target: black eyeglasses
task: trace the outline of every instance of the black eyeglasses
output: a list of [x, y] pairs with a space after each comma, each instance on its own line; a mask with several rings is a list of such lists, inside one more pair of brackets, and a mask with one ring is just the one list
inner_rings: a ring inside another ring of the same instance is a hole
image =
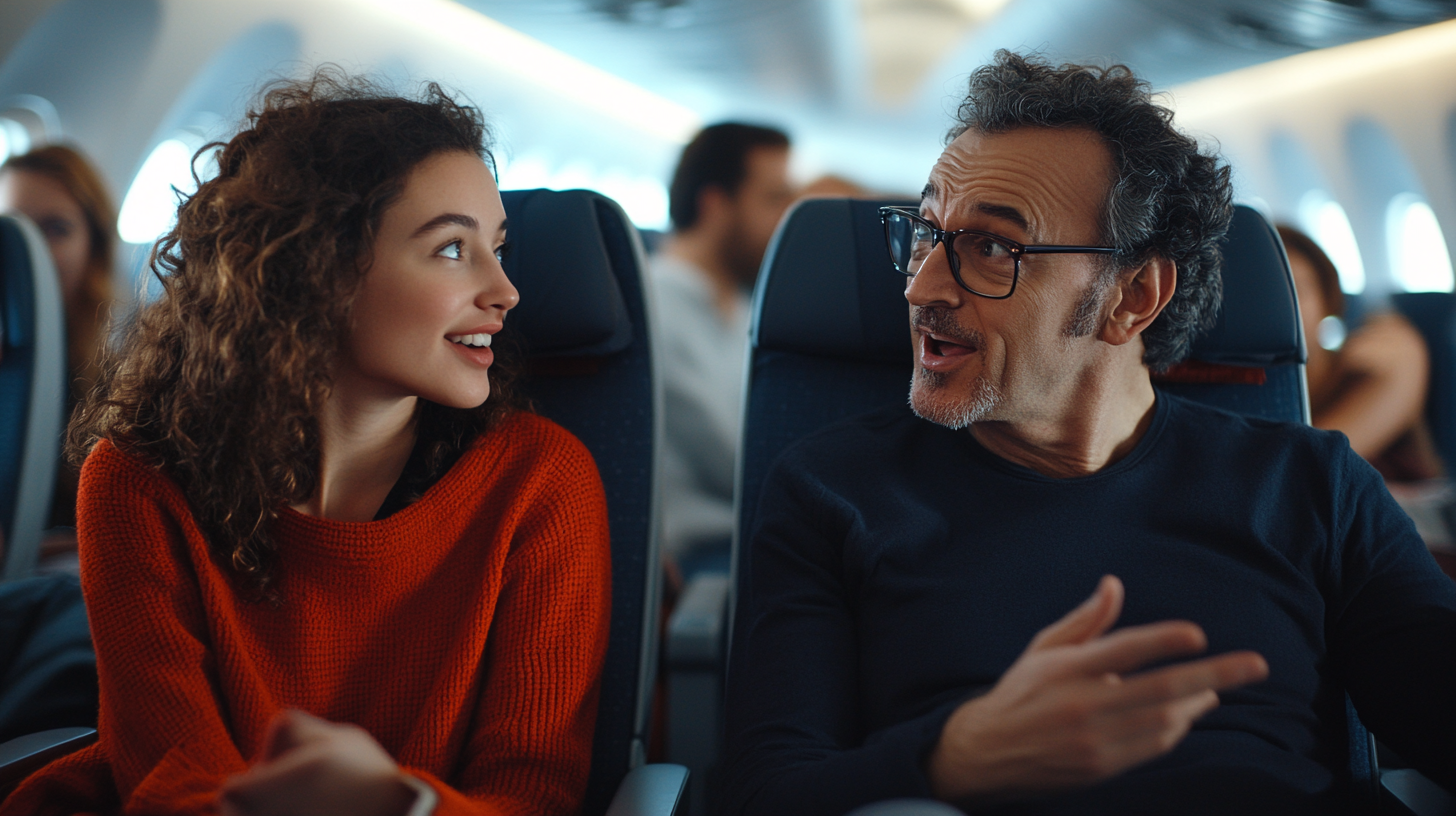
[[943, 245], [953, 277], [962, 288], [976, 295], [992, 299], [1004, 299], [1011, 296], [1017, 284], [1022, 256], [1028, 254], [1115, 254], [1117, 248], [1056, 245], [1025, 245], [995, 234], [976, 230], [945, 231], [932, 225], [911, 208], [882, 207], [879, 211], [890, 256], [897, 271], [908, 277], [914, 277], [938, 243]]

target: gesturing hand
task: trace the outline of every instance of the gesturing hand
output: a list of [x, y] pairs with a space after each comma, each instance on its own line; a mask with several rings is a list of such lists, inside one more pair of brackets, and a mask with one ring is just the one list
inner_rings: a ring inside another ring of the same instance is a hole
[[1129, 675], [1149, 664], [1202, 652], [1208, 646], [1203, 631], [1191, 622], [1171, 621], [1127, 628], [1105, 635], [1120, 615], [1125, 590], [1117, 577], [1105, 576], [1090, 599], [1039, 634], [989, 693], [961, 705], [948, 720], [927, 767], [936, 796], [951, 801], [1017, 797], [1096, 783], [1169, 751], [1183, 739], [1194, 721], [1218, 705], [1217, 692], [1265, 679], [1269, 669], [1260, 654], [1235, 652]]
[[356, 726], [331, 723], [297, 710], [279, 713], [270, 724], [262, 758], [246, 772], [233, 776], [223, 785], [218, 799], [221, 816], [402, 816], [412, 805], [417, 793], [403, 782], [399, 767], [367, 732]]

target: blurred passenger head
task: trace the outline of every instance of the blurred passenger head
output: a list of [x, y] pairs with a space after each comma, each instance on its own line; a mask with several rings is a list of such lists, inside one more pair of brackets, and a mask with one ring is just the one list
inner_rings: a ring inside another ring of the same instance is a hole
[[46, 240], [55, 264], [67, 312], [68, 344], [71, 369], [84, 380], [92, 378], [99, 344], [103, 338], [107, 309], [113, 298], [112, 282], [116, 213], [100, 175], [76, 149], [62, 145], [49, 145], [10, 159], [0, 166], [0, 213], [19, 212], [36, 223]]
[[[267, 523], [281, 508], [313, 494], [321, 451], [318, 419], [352, 330], [353, 304], [372, 263], [381, 221], [406, 189], [413, 171], [435, 155], [461, 154], [493, 164], [486, 126], [477, 110], [458, 103], [432, 82], [417, 100], [397, 97], [368, 82], [325, 67], [308, 80], [273, 85], [249, 114], [242, 131], [218, 149], [218, 172], [180, 205], [176, 225], [158, 244], [151, 263], [163, 291], [158, 300], [142, 309], [104, 375], [103, 384], [72, 425], [69, 451], [76, 462], [102, 437], [165, 470], [182, 486], [218, 557], [253, 588], [265, 589], [274, 559]], [[496, 364], [489, 400], [477, 408], [458, 409], [422, 402], [417, 433], [434, 467], [511, 408], [508, 369]]]
[[1276, 227], [1285, 248], [1296, 287], [1305, 335], [1311, 342], [1309, 346], [1312, 351], [1319, 343], [1312, 342], [1319, 337], [1319, 323], [1327, 317], [1332, 316], [1344, 319], [1345, 297], [1341, 287], [1337, 269], [1332, 261], [1312, 238], [1292, 226], [1281, 224]]
[[1172, 111], [1152, 101], [1149, 86], [1124, 66], [1100, 67], [1069, 64], [1056, 67], [1040, 59], [1002, 51], [972, 75], [968, 96], [961, 102], [948, 144], [969, 129], [985, 134], [1003, 134], [1023, 128], [1083, 129], [1098, 135], [1112, 157], [1112, 175], [1100, 214], [1101, 244], [1118, 249], [1104, 284], [1110, 287], [1118, 272], [1135, 269], [1150, 256], [1159, 255], [1177, 264], [1177, 287], [1171, 302], [1143, 333], [1145, 364], [1158, 371], [1184, 359], [1195, 335], [1213, 324], [1222, 294], [1220, 243], [1227, 231], [1232, 213], [1230, 171], [1216, 156], [1201, 153], [1196, 142], [1172, 127]]
[[743, 286], [751, 286], [778, 221], [794, 196], [788, 175], [789, 139], [785, 133], [773, 128], [735, 123], [721, 123], [704, 128], [684, 149], [670, 186], [670, 215], [675, 231], [711, 232], [725, 266]]

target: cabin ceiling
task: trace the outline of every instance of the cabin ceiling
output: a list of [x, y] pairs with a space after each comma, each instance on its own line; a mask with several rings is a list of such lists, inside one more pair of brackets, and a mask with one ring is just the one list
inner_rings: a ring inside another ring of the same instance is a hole
[[688, 103], [713, 107], [711, 96], [727, 109], [759, 103], [811, 106], [848, 115], [903, 114], [941, 115], [945, 81], [961, 77], [998, 47], [1032, 47], [1055, 59], [1124, 61], [1160, 88], [1312, 49], [1342, 44], [1456, 17], [1455, 0], [1011, 0], [457, 0], [610, 71]]

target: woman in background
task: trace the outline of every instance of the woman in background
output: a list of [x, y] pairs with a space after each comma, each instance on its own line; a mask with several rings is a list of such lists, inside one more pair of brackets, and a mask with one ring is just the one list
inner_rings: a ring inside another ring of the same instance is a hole
[[[99, 353], [106, 340], [108, 320], [113, 302], [113, 273], [116, 213], [100, 175], [77, 150], [63, 145], [49, 145], [9, 159], [0, 168], [0, 214], [21, 213], [38, 226], [50, 250], [59, 280], [65, 310], [70, 383], [67, 405], [68, 413], [97, 379]], [[42, 560], [73, 553], [77, 472], [63, 463], [58, 469], [48, 533], [41, 552]]]
[[1348, 437], [1353, 450], [1375, 466], [1389, 482], [1416, 481], [1438, 477], [1444, 472], [1423, 419], [1429, 370], [1428, 353], [1420, 334], [1404, 318], [1392, 312], [1372, 314], [1333, 351], [1318, 344], [1320, 322], [1330, 316], [1344, 318], [1345, 302], [1335, 265], [1312, 239], [1292, 227], [1280, 226], [1278, 232], [1285, 245], [1296, 286], [1309, 355], [1306, 370], [1313, 425], [1342, 432]]
[[518, 299], [500, 264], [507, 230], [481, 118], [432, 84], [421, 101], [396, 98], [327, 70], [305, 82], [275, 87], [218, 156], [219, 172], [186, 201], [153, 256], [163, 295], [142, 311], [71, 425], [71, 453], [85, 460], [78, 508], [82, 574], [100, 672], [99, 742], [42, 769], [0, 806], [0, 814], [99, 812], [346, 815], [569, 814], [578, 811], [585, 791], [608, 621], [610, 562], [604, 492], [591, 456], [570, 433], [522, 408], [491, 342]]

